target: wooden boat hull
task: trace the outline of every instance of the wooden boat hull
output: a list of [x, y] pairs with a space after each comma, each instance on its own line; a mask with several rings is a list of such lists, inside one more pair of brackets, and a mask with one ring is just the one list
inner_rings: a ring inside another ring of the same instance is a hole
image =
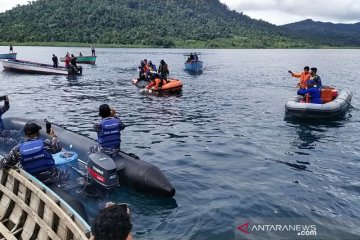
[[[95, 64], [97, 56], [76, 56], [77, 60], [77, 63], [82, 64]], [[65, 57], [61, 57], [60, 60], [61, 62], [65, 62]]]
[[9, 71], [23, 73], [33, 74], [54, 75], [67, 75], [71, 74], [67, 68], [63, 67], [55, 68], [51, 65], [32, 62], [26, 61], [18, 60], [0, 59], [5, 71]]
[[185, 68], [187, 71], [196, 72], [201, 72], [203, 67], [203, 63], [204, 62], [200, 61], [193, 60], [189, 62], [185, 62]]
[[36, 179], [29, 174], [22, 170], [16, 170], [12, 169], [8, 170], [0, 169], [0, 220], [0, 238], [15, 240], [16, 239], [56, 239], [60, 240], [64, 239], [73, 239], [82, 240], [90, 238], [90, 227], [73, 209], [56, 194]]
[[296, 96], [288, 101], [285, 105], [286, 114], [289, 116], [299, 118], [306, 118], [323, 119], [330, 118], [338, 116], [342, 114], [346, 111], [350, 104], [352, 97], [352, 93], [348, 90], [345, 89], [340, 91], [338, 96], [333, 101], [323, 104], [304, 103], [300, 101], [304, 98], [301, 96]]
[[4, 54], [0, 54], [0, 59], [16, 59], [16, 57], [17, 53], [8, 53]]

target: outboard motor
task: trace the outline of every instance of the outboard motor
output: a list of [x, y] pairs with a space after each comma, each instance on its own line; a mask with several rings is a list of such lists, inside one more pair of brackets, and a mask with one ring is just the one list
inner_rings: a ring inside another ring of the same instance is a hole
[[100, 153], [94, 153], [89, 155], [89, 160], [87, 164], [87, 170], [90, 177], [97, 183], [103, 187], [107, 189], [111, 189], [119, 186], [119, 180], [117, 172], [117, 168], [115, 163], [113, 159], [107, 155], [103, 153], [99, 152]]

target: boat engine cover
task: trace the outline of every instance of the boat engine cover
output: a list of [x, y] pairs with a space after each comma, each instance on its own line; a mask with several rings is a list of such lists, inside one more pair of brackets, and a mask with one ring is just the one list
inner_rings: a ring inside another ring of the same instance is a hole
[[89, 174], [94, 181], [99, 184], [103, 187], [107, 189], [115, 188], [115, 187], [119, 186], [119, 181], [117, 173], [117, 168], [115, 163], [113, 159], [109, 156], [103, 153], [94, 153], [89, 155], [89, 160], [87, 163], [87, 169]]

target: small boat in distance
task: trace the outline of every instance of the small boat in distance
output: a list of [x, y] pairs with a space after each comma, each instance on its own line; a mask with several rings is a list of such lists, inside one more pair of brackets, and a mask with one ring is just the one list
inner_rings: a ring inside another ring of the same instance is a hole
[[198, 56], [202, 54], [200, 52], [196, 52], [194, 53], [185, 53], [184, 56], [187, 57], [185, 64], [185, 69], [188, 71], [196, 73], [201, 72], [202, 72], [203, 64], [203, 63], [199, 58]]
[[303, 101], [303, 96], [296, 96], [288, 101], [285, 105], [286, 114], [289, 116], [299, 118], [327, 119], [331, 118], [336, 117], [344, 113], [348, 108], [350, 104], [352, 97], [352, 93], [346, 89], [339, 91], [333, 88], [322, 89], [321, 96], [323, 104], [307, 103]]
[[62, 67], [54, 68], [53, 65], [39, 63], [27, 61], [20, 60], [4, 59], [0, 59], [5, 71], [10, 71], [24, 73], [37, 74], [58, 75], [81, 75], [82, 73], [82, 67], [78, 67], [78, 71], [75, 72], [73, 69], [68, 69], [64, 67]]
[[[97, 56], [93, 55], [88, 55], [90, 56], [74, 56], [78, 59], [77, 60], [76, 62], [80, 64], [92, 64], [94, 65], [96, 61]], [[65, 62], [65, 57], [61, 57], [60, 60], [61, 62]]]
[[64, 240], [68, 239], [79, 240], [85, 240], [90, 238], [90, 227], [84, 219], [62, 199], [45, 185], [35, 178], [23, 170], [19, 169], [16, 170], [12, 169], [6, 170], [0, 169], [0, 177], [2, 180], [0, 184], [0, 201], [1, 205], [0, 214], [0, 239], [16, 240], [17, 239], [57, 239]]
[[0, 54], [0, 59], [16, 59], [16, 57], [17, 53], [7, 53], [3, 54]]

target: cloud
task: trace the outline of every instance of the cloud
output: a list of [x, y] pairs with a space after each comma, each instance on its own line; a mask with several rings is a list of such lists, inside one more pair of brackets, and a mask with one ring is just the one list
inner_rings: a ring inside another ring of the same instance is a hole
[[279, 24], [280, 22], [287, 23], [294, 19], [300, 20], [310, 18], [316, 21], [347, 22], [360, 22], [360, 4], [359, 0], [303, 0], [299, 1], [293, 0], [220, 0], [221, 2], [226, 4], [231, 9], [243, 12], [251, 17], [259, 19], [260, 18], [275, 23]]
[[12, 8], [19, 4], [21, 5], [28, 4], [28, 1], [30, 0], [0, 0], [0, 12], [3, 12]]

